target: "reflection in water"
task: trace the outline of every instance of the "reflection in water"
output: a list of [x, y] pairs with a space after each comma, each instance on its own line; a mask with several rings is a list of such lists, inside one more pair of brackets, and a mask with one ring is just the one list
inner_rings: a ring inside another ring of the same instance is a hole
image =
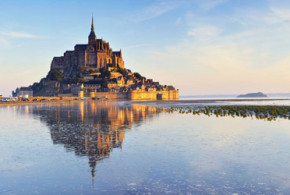
[[[30, 194], [34, 193], [45, 194], [165, 194], [290, 194], [290, 157], [289, 153], [290, 143], [289, 120], [279, 120], [270, 123], [253, 118], [209, 117], [204, 115], [180, 114], [176, 112], [169, 114], [165, 112], [159, 113], [158, 109], [144, 106], [130, 105], [92, 101], [92, 102], [41, 104], [20, 105], [0, 107], [0, 194]], [[96, 164], [110, 156], [109, 160], [105, 159], [101, 166]], [[72, 152], [63, 152], [64, 148]], [[154, 116], [154, 120], [147, 120]], [[91, 175], [95, 179], [91, 182]]]
[[40, 120], [46, 123], [50, 130], [51, 138], [54, 144], [63, 144], [68, 151], [74, 151], [77, 156], [88, 156], [89, 160], [89, 165], [91, 168], [92, 178], [94, 178], [95, 170], [98, 161], [108, 157], [113, 148], [122, 148], [122, 144], [125, 137], [125, 130], [131, 128], [133, 124], [138, 124], [143, 120], [160, 112], [160, 109], [141, 105], [119, 105], [115, 103], [99, 102], [90, 101], [92, 102], [85, 102], [65, 104], [57, 104], [28, 106], [16, 107], [26, 113], [31, 113], [37, 116], [40, 116]]

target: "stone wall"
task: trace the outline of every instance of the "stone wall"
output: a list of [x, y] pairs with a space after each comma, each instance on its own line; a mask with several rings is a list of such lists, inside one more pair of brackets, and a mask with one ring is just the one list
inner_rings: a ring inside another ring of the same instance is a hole
[[62, 98], [58, 97], [47, 97], [37, 96], [35, 97], [29, 97], [29, 100], [32, 101], [32, 100], [37, 99], [39, 101], [43, 99], [52, 100], [59, 100]]
[[84, 66], [89, 66], [96, 65], [97, 63], [97, 56], [95, 51], [87, 51], [85, 55], [86, 59], [86, 65]]
[[128, 93], [111, 92], [98, 92], [96, 93], [91, 94], [91, 97], [108, 98], [109, 99], [128, 99]]
[[95, 97], [113, 99], [121, 99], [140, 100], [175, 100], [179, 99], [179, 90], [161, 91], [154, 91], [150, 92], [146, 91], [140, 91], [136, 90], [131, 92], [126, 93], [112, 92], [95, 92], [97, 93], [92, 92], [90, 93], [90, 97]]
[[139, 90], [137, 90], [130, 92], [130, 94], [128, 96], [129, 99], [134, 100], [174, 100], [179, 99], [179, 90], [161, 91], [151, 91], [151, 92]]
[[[134, 100], [175, 100], [179, 99], [179, 90], [161, 91], [154, 91], [150, 92], [146, 91], [140, 91], [136, 90], [131, 92], [125, 93], [127, 92], [122, 93], [116, 92], [91, 92], [89, 95], [84, 97], [90, 98], [94, 97], [101, 98], [107, 98], [113, 100], [121, 100], [119, 99], [127, 100], [125, 99]], [[73, 100], [77, 98], [83, 97], [83, 95], [67, 97], [63, 96], [65, 95], [61, 95], [58, 97], [30, 97], [31, 101], [33, 99], [39, 99], [37, 100], [44, 99], [54, 99], [69, 100]], [[82, 92], [84, 91], [79, 91]]]
[[77, 66], [80, 67], [85, 66], [86, 61], [85, 57], [86, 59], [85, 54], [85, 52], [77, 52], [76, 55], [77, 62]]
[[104, 67], [107, 63], [107, 59], [109, 56], [104, 52], [98, 52], [97, 55], [97, 67], [100, 68]]

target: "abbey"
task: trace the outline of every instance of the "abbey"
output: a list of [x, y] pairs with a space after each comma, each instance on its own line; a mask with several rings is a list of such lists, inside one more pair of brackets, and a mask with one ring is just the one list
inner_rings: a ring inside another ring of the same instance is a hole
[[102, 39], [98, 39], [94, 31], [94, 23], [92, 17], [91, 31], [88, 37], [88, 44], [76, 44], [73, 51], [65, 51], [64, 56], [58, 57], [54, 57], [51, 64], [51, 70], [59, 70], [64, 74], [64, 78], [72, 76], [70, 74], [73, 68], [79, 68], [82, 70], [87, 70], [94, 71], [101, 68], [105, 67], [108, 65], [115, 66], [119, 66], [120, 68], [124, 68], [124, 63], [121, 50], [119, 51], [114, 51], [110, 48], [110, 44]]
[[138, 73], [125, 68], [121, 50], [119, 51], [114, 51], [110, 48], [110, 44], [102, 39], [98, 39], [94, 30], [94, 23], [92, 18], [91, 28], [87, 44], [79, 44], [75, 45], [74, 50], [66, 51], [62, 57], [54, 57], [51, 63], [49, 72], [46, 77], [28, 87], [17, 88], [13, 93], [14, 96], [54, 97], [64, 97], [74, 99], [82, 97], [97, 98], [122, 99], [141, 100], [164, 100], [179, 99], [179, 90], [170, 85], [161, 85], [160, 83], [147, 78]]

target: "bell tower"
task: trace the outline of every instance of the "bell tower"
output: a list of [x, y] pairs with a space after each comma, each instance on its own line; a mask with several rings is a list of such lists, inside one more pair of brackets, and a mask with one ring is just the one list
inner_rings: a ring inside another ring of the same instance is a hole
[[97, 37], [96, 36], [94, 31], [94, 27], [93, 16], [92, 16], [91, 31], [88, 37], [88, 43], [91, 44], [95, 44], [96, 42]]

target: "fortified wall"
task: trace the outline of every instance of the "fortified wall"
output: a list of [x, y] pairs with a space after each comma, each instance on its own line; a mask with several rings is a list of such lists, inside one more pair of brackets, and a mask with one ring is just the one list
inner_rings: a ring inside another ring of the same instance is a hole
[[134, 100], [175, 100], [179, 99], [179, 90], [161, 91], [140, 91], [136, 90], [129, 93], [129, 99]]
[[33, 99], [42, 100], [40, 99], [54, 100], [58, 99], [59, 100], [71, 100], [83, 98], [106, 98], [112, 100], [175, 100], [179, 99], [179, 90], [161, 91], [150, 91], [152, 92], [144, 91], [140, 91], [136, 90], [134, 91], [121, 93], [119, 92], [104, 92], [90, 93], [89, 96], [84, 96], [82, 92], [79, 93], [79, 96], [67, 96], [51, 97], [41, 97], [43, 96], [35, 97], [30, 97], [31, 102]]
[[[161, 91], [147, 91], [133, 90], [135, 91], [121, 93], [119, 92], [104, 92], [90, 93], [90, 98], [95, 97], [113, 99], [120, 99], [139, 100], [175, 100], [179, 99], [179, 90]], [[80, 93], [79, 97], [83, 97], [82, 93]]]

